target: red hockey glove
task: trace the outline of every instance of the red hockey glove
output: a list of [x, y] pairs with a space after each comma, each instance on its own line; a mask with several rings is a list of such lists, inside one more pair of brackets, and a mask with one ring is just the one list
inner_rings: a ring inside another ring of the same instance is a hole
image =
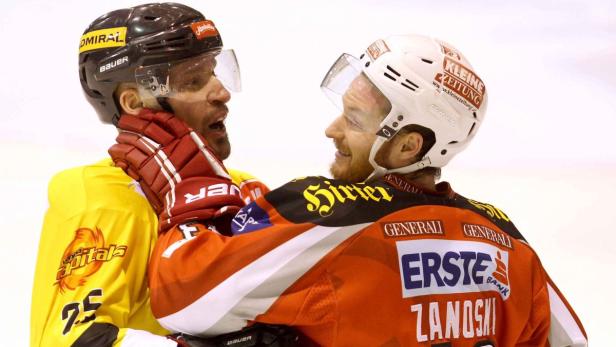
[[162, 233], [176, 224], [195, 220], [214, 221], [220, 218], [227, 219], [235, 214], [244, 204], [240, 196], [240, 189], [232, 183], [229, 175], [221, 161], [217, 159], [202, 137], [187, 127], [185, 123], [171, 114], [164, 112], [154, 113], [150, 110], [144, 109], [138, 116], [124, 115], [120, 119], [118, 126], [120, 133], [116, 139], [117, 143], [110, 147], [109, 152], [116, 166], [120, 167], [130, 176], [138, 181], [149, 202], [159, 216], [159, 229]]

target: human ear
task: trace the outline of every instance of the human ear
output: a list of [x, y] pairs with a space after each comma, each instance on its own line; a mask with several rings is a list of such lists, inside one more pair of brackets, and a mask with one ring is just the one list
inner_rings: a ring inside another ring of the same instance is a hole
[[417, 157], [421, 151], [423, 144], [423, 137], [419, 133], [415, 132], [410, 132], [410, 133], [402, 135], [397, 146], [399, 154], [401, 160], [410, 164], [422, 158], [417, 158]]
[[121, 90], [117, 96], [119, 105], [123, 114], [137, 115], [143, 109], [143, 104], [137, 89], [133, 88], [127, 88]]

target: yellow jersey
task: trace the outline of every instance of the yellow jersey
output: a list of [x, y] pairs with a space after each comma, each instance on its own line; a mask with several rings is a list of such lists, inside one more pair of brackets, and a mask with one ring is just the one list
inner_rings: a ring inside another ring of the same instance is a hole
[[[168, 332], [159, 325], [152, 315], [146, 276], [148, 260], [157, 239], [158, 219], [141, 190], [139, 184], [114, 165], [110, 158], [95, 164], [69, 169], [59, 173], [52, 178], [48, 188], [49, 204], [45, 217], [39, 244], [32, 297], [30, 342], [32, 346], [129, 346], [133, 345], [172, 346], [177, 344], [164, 337]], [[234, 183], [240, 186], [244, 201], [251, 201], [268, 191], [267, 187], [250, 175], [236, 170], [229, 170]]]

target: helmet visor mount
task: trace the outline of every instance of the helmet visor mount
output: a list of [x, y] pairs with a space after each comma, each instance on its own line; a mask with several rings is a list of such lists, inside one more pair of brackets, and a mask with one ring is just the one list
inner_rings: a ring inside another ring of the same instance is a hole
[[181, 94], [190, 97], [194, 97], [214, 78], [220, 81], [223, 87], [230, 91], [237, 92], [241, 91], [241, 83], [239, 66], [233, 50], [217, 50], [186, 59], [172, 62], [138, 67], [135, 71], [135, 80], [138, 86], [140, 96], [146, 105], [160, 98], [172, 98], [177, 97]]
[[388, 99], [370, 80], [362, 71], [360, 60], [346, 53], [341, 55], [338, 59], [332, 66], [324, 78], [321, 84], [321, 88], [325, 95], [342, 111], [343, 115], [353, 126], [357, 130], [375, 134], [379, 128], [379, 124], [386, 115], [391, 111], [392, 105]]

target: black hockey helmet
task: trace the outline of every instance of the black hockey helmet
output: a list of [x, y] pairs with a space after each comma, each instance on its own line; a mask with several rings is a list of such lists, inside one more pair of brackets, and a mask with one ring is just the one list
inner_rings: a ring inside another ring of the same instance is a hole
[[121, 82], [135, 82], [135, 69], [141, 66], [159, 64], [181, 60], [209, 52], [216, 52], [222, 50], [222, 40], [213, 23], [205, 18], [202, 13], [185, 5], [174, 3], [151, 3], [113, 11], [101, 16], [88, 26], [81, 38], [79, 52], [79, 77], [86, 98], [95, 109], [102, 122], [117, 124], [120, 116], [120, 109], [114, 98], [114, 92]]

